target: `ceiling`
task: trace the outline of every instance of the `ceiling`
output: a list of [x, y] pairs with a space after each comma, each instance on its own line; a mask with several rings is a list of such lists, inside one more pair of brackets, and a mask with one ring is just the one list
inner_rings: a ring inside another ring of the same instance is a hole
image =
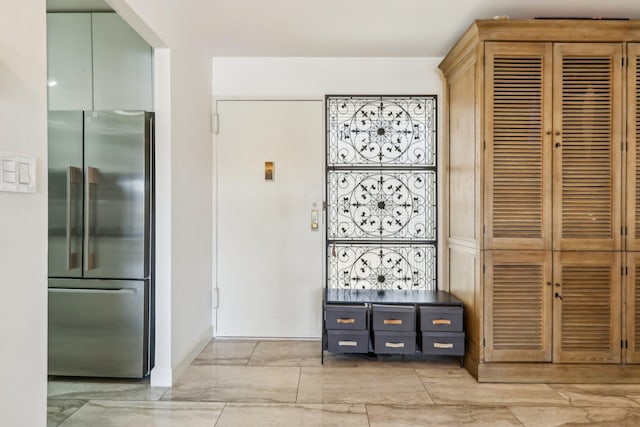
[[[179, 8], [173, 11], [175, 18], [188, 23], [200, 38], [211, 56], [280, 56], [435, 57], [444, 56], [473, 20], [504, 16], [515, 18], [554, 17], [592, 17], [640, 19], [640, 7], [637, 0], [267, 0], [181, 0]], [[78, 4], [105, 3], [101, 0], [47, 0], [48, 5], [54, 3]], [[129, 0], [133, 5], [137, 0]]]

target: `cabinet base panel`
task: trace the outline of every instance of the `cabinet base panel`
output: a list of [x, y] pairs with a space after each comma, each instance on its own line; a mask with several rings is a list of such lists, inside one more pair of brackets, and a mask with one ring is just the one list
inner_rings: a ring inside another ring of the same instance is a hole
[[603, 384], [640, 384], [640, 365], [598, 364], [565, 364], [543, 363], [481, 363], [475, 366], [471, 365], [471, 360], [467, 359], [464, 367], [473, 375], [476, 368], [478, 382], [493, 383], [580, 383]]

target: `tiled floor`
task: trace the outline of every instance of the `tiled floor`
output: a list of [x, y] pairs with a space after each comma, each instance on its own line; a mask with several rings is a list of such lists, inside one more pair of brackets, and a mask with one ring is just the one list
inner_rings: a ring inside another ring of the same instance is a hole
[[400, 357], [381, 357], [374, 359], [361, 356], [325, 355], [325, 365], [320, 364], [320, 344], [316, 341], [237, 341], [213, 340], [171, 388], [151, 388], [146, 381], [89, 381], [50, 379], [48, 426], [188, 426], [457, 426], [466, 425], [489, 426], [563, 426], [587, 425], [608, 426], [640, 426], [640, 385], [479, 384], [464, 370], [458, 367], [456, 359], [404, 359]]

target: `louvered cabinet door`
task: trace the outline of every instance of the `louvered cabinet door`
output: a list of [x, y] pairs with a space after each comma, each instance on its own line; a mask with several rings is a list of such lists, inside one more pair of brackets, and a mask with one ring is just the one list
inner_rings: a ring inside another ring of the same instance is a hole
[[621, 359], [621, 291], [622, 285], [621, 252], [554, 252], [553, 313], [554, 330], [553, 361], [559, 363], [619, 363]]
[[627, 157], [626, 203], [626, 246], [627, 250], [640, 251], [640, 44], [628, 44], [627, 90], [627, 144], [628, 148]]
[[554, 100], [553, 104], [554, 126], [554, 170], [553, 195], [554, 203], [553, 250], [621, 250], [621, 199], [622, 75], [622, 45], [601, 43], [595, 44], [580, 43], [566, 44], [554, 44]]
[[548, 43], [489, 43], [485, 44], [486, 65], [485, 70], [485, 130], [485, 221], [484, 240], [486, 249], [551, 249], [551, 132], [552, 116], [551, 112], [552, 94], [552, 45]]
[[626, 353], [625, 360], [626, 363], [640, 363], [640, 252], [627, 252], [626, 272], [627, 274], [625, 291], [626, 313], [626, 342], [625, 349]]
[[552, 262], [551, 251], [484, 251], [485, 275], [485, 361], [490, 362], [551, 362], [552, 338], [552, 291], [551, 280]]

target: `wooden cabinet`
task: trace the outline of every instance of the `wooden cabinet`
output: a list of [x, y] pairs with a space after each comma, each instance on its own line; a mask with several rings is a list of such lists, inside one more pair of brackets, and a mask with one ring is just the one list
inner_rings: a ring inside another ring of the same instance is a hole
[[554, 326], [553, 361], [560, 363], [619, 363], [621, 359], [621, 327], [622, 317], [621, 303], [622, 277], [620, 252], [554, 252], [553, 277], [553, 322]]
[[486, 181], [485, 249], [616, 250], [621, 250], [621, 215], [622, 65], [622, 44], [556, 43], [508, 43], [488, 42], [485, 47], [486, 127], [485, 131]]
[[626, 119], [627, 137], [625, 145], [626, 151], [626, 220], [625, 227], [626, 249], [630, 251], [640, 251], [640, 43], [629, 43], [627, 47], [627, 86]]
[[47, 19], [49, 110], [153, 110], [152, 48], [115, 13], [48, 13]]
[[540, 362], [550, 362], [552, 354], [552, 300], [553, 296], [552, 277], [552, 259], [550, 251], [485, 251], [485, 261], [485, 357], [485, 361]]
[[621, 250], [621, 184], [622, 98], [622, 43], [558, 43], [554, 45], [553, 158], [554, 169], [553, 202], [553, 250]]
[[635, 348], [635, 256], [630, 251], [640, 251], [640, 154], [638, 150], [640, 21], [502, 20], [476, 20], [439, 65], [445, 78], [445, 111], [444, 160], [448, 166], [445, 179], [448, 290], [464, 301], [469, 337], [482, 337], [469, 342], [465, 365], [481, 381], [509, 381], [510, 376], [520, 381], [575, 381], [577, 369], [589, 369], [596, 380], [611, 381], [618, 378], [640, 382], [640, 368], [624, 364], [640, 363]]

